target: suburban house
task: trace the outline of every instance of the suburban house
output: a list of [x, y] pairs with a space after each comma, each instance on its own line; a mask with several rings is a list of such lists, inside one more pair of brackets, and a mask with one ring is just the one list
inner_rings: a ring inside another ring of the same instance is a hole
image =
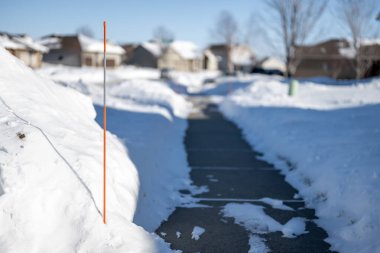
[[129, 50], [130, 52], [128, 54], [128, 47], [126, 46], [123, 48], [127, 50], [127, 55], [130, 55], [126, 58], [125, 62], [126, 64], [138, 66], [142, 67], [157, 68], [158, 68], [158, 58], [161, 56], [163, 49], [160, 43], [158, 42], [152, 41], [148, 41], [134, 47], [134, 48], [129, 46]]
[[362, 66], [365, 68], [363, 72], [363, 76], [366, 77], [380, 76], [380, 40], [378, 39], [376, 40], [366, 40], [362, 41], [361, 46], [359, 50], [360, 55], [363, 60]]
[[127, 63], [129, 59], [131, 59], [133, 57], [135, 50], [138, 46], [136, 43], [127, 43], [129, 44], [124, 44], [120, 46], [123, 48], [125, 52], [123, 60], [123, 63]]
[[284, 73], [286, 71], [286, 67], [284, 62], [281, 60], [275, 57], [266, 57], [256, 63], [255, 66], [261, 68], [265, 70], [276, 70], [280, 71]]
[[219, 70], [218, 65], [219, 60], [218, 58], [211, 50], [207, 49], [203, 51], [203, 69], [206, 70], [215, 71]]
[[[232, 46], [231, 51], [231, 59], [234, 71], [249, 72], [252, 68], [253, 63], [255, 58], [253, 53], [251, 49], [248, 45], [242, 44], [237, 44]], [[228, 47], [224, 44], [215, 44], [217, 45], [212, 45], [208, 48], [218, 59], [218, 69], [224, 72], [228, 72]]]
[[28, 66], [33, 68], [37, 68], [41, 67], [42, 63], [43, 54], [47, 52], [48, 48], [41, 45], [37, 43], [30, 37], [26, 35], [12, 35], [4, 32], [0, 32], [0, 46], [4, 47], [8, 51], [15, 56], [24, 62]]
[[166, 68], [172, 69], [180, 71], [197, 71], [202, 69], [203, 60], [202, 55], [195, 44], [191, 42], [185, 41], [174, 41], [167, 44], [163, 44], [159, 42], [155, 41], [149, 41], [141, 44], [135, 47], [131, 56], [125, 61], [127, 65], [128, 64], [143, 67], [157, 68], [161, 69]]
[[[344, 39], [333, 39], [312, 45], [296, 46], [294, 57], [291, 60], [295, 68], [294, 76], [299, 77], [325, 76], [337, 79], [354, 79], [356, 76], [355, 68], [356, 64], [355, 57], [355, 51], [353, 48], [351, 43]], [[359, 52], [361, 60], [360, 65], [362, 69], [361, 73], [361, 78], [364, 78], [379, 75], [380, 69], [380, 41], [376, 42], [377, 41], [364, 40], [361, 45]]]
[[[103, 66], [103, 41], [98, 40], [79, 34], [77, 35], [51, 35], [42, 38], [39, 42], [50, 49], [48, 53], [44, 55], [43, 60], [46, 62], [54, 64], [59, 64], [71, 66], [95, 66], [93, 67]], [[125, 53], [124, 49], [118, 45], [107, 42], [107, 58], [106, 63], [107, 67], [116, 67], [121, 64]]]
[[198, 48], [194, 43], [187, 41], [172, 41], [169, 45], [165, 46], [163, 50], [161, 55], [158, 60], [158, 66], [161, 70], [163, 68], [167, 68], [174, 69], [180, 71], [198, 71], [202, 69], [202, 55]]

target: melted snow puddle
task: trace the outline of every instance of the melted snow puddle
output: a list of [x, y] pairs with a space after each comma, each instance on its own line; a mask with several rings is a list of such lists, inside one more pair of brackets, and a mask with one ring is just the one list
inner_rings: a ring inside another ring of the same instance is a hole
[[[286, 224], [282, 225], [264, 212], [263, 208], [265, 207], [247, 203], [240, 204], [234, 203], [230, 203], [225, 206], [222, 212], [225, 217], [231, 217], [235, 219], [235, 223], [243, 226], [251, 233], [249, 241], [250, 247], [249, 253], [264, 253], [269, 251], [264, 242], [265, 240], [254, 234], [262, 234], [279, 231], [282, 232], [283, 236], [289, 238], [294, 238], [299, 235], [306, 233], [305, 228], [305, 218], [296, 217], [289, 220]], [[288, 210], [288, 207], [272, 199], [267, 198], [265, 202], [274, 207], [276, 206], [280, 209]]]

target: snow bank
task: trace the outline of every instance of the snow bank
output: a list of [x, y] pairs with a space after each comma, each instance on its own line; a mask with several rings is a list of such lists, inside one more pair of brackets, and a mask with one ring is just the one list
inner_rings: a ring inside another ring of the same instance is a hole
[[189, 112], [190, 105], [184, 101], [183, 97], [176, 94], [172, 89], [165, 85], [161, 81], [157, 81], [142, 79], [132, 80], [126, 81], [114, 87], [112, 87], [109, 93], [112, 96], [116, 98], [120, 98], [134, 101], [141, 104], [148, 105], [156, 105], [160, 107], [166, 108], [169, 112], [173, 112], [175, 116], [185, 118]]
[[[107, 129], [118, 137], [128, 149], [128, 154], [137, 168], [140, 182], [138, 205], [134, 218], [134, 222], [151, 232], [158, 228], [161, 222], [168, 217], [175, 207], [189, 201], [180, 196], [179, 189], [193, 190], [189, 176], [189, 172], [183, 140], [187, 125], [186, 116], [191, 111], [191, 106], [184, 97], [171, 90], [171, 84], [158, 80], [158, 71], [150, 69], [122, 67], [107, 72], [107, 80], [109, 80], [107, 87], [108, 120]], [[88, 95], [92, 98], [97, 114], [96, 120], [102, 125], [102, 119], [103, 87], [94, 76], [101, 75], [102, 71], [94, 68], [74, 68], [50, 66], [38, 72], [49, 77], [62, 85], [71, 87]]]
[[380, 186], [380, 140], [380, 83], [378, 79], [354, 86], [329, 86], [306, 82], [301, 85], [298, 98], [291, 98], [286, 95], [287, 85], [279, 80], [264, 78], [257, 78], [250, 87], [237, 91], [226, 98], [221, 105], [222, 111], [242, 128], [249, 142], [258, 150], [264, 153], [264, 159], [276, 164], [286, 176], [287, 180], [300, 191], [309, 206], [314, 207], [319, 218], [318, 223], [327, 230], [329, 236], [328, 240], [335, 250], [342, 252], [380, 252], [380, 243], [376, 236], [380, 233]]
[[94, 120], [95, 112], [90, 99], [72, 90], [57, 85], [40, 77], [3, 49], [0, 48], [0, 131], [0, 225], [0, 252], [156, 252], [159, 248], [153, 237], [141, 228], [132, 223], [138, 192], [138, 179], [136, 170], [126, 154], [126, 148], [113, 136], [108, 134], [108, 197], [107, 202], [108, 225], [103, 225], [101, 216], [102, 202], [102, 130]]
[[[60, 83], [71, 84], [71, 83], [76, 84], [80, 82], [93, 85], [94, 84], [103, 85], [103, 69], [94, 67], [84, 67], [80, 68], [76, 67], [71, 67], [59, 65], [54, 65], [44, 64], [43, 68], [36, 70], [39, 74]], [[160, 74], [157, 69], [141, 68], [130, 66], [122, 66], [112, 69], [107, 69], [107, 84], [118, 83], [127, 79], [145, 78], [146, 79], [157, 79]]]

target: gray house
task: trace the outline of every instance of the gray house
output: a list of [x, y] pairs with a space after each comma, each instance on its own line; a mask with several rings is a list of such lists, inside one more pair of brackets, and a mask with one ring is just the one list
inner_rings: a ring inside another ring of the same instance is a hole
[[145, 42], [139, 45], [134, 48], [129, 47], [129, 49], [134, 51], [130, 53], [127, 52], [127, 56], [129, 53], [129, 57], [126, 59], [125, 63], [131, 65], [139, 66], [141, 67], [158, 68], [158, 60], [161, 55], [163, 51], [161, 44], [157, 42], [151, 41], [148, 42]]
[[[97, 40], [80, 34], [78, 35], [51, 35], [42, 38], [39, 42], [50, 49], [48, 53], [44, 55], [43, 60], [45, 62], [55, 64], [59, 64], [71, 66], [95, 66], [93, 67], [103, 66], [103, 41]], [[125, 53], [124, 49], [117, 45], [107, 42], [107, 59], [106, 63], [107, 67], [116, 67], [121, 64]]]

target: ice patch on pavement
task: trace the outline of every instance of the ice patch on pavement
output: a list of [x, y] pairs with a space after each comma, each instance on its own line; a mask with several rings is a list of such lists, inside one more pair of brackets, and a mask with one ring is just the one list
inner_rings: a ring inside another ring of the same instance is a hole
[[283, 236], [289, 238], [293, 238], [299, 235], [306, 233], [305, 228], [305, 219], [297, 217], [293, 218], [283, 225], [278, 222], [264, 212], [264, 207], [256, 205], [245, 203], [243, 204], [231, 203], [226, 205], [222, 211], [225, 217], [231, 217], [235, 219], [235, 223], [243, 226], [252, 233], [261, 234], [278, 231], [282, 232]]
[[191, 234], [192, 235], [191, 239], [195, 240], [199, 240], [201, 235], [205, 232], [205, 229], [201, 227], [197, 226], [194, 226], [193, 230]]
[[255, 235], [251, 235], [249, 241], [250, 248], [248, 252], [249, 253], [266, 253], [270, 251], [266, 245], [265, 246], [264, 239], [260, 238], [261, 237]]
[[260, 200], [260, 201], [267, 204], [272, 206], [273, 208], [283, 210], [294, 211], [294, 209], [284, 204], [282, 200], [273, 199], [271, 198], [266, 197], [261, 199]]

